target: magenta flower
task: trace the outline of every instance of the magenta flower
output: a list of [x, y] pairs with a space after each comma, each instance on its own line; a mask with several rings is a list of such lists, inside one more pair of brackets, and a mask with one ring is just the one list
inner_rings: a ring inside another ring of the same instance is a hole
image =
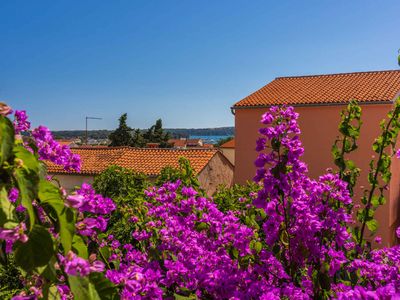
[[65, 257], [58, 255], [60, 263], [64, 268], [64, 270], [67, 274], [75, 276], [79, 276], [83, 277], [88, 275], [92, 272], [104, 272], [104, 263], [96, 260], [91, 263], [88, 261], [78, 256], [74, 252], [70, 251]]
[[77, 223], [76, 226], [77, 229], [80, 234], [86, 236], [92, 236], [96, 234], [96, 230], [100, 231], [101, 232], [105, 231], [107, 227], [107, 220], [101, 216], [96, 217], [98, 218], [92, 218], [88, 217]]
[[28, 237], [24, 232], [26, 231], [26, 227], [25, 223], [21, 222], [21, 223], [12, 229], [8, 229], [0, 228], [0, 239], [13, 243], [17, 241], [22, 241], [20, 242], [24, 243], [28, 241]]
[[21, 213], [26, 211], [26, 208], [22, 205], [21, 204], [16, 207], [16, 211]]
[[58, 165], [62, 165], [66, 171], [73, 170], [79, 173], [81, 164], [80, 159], [78, 155], [72, 153], [68, 147], [64, 145], [62, 146], [54, 140], [53, 136], [48, 128], [43, 126], [40, 126], [32, 131], [32, 135], [35, 139], [38, 148], [39, 158], [42, 160], [48, 160]]
[[83, 202], [78, 208], [80, 212], [88, 212], [96, 214], [108, 214], [115, 210], [116, 206], [114, 202], [109, 198], [104, 197], [100, 194], [96, 194], [94, 190], [90, 184], [84, 183], [79, 190], [75, 192], [84, 198], [78, 200]]
[[73, 299], [73, 296], [69, 287], [67, 286], [69, 285], [61, 284], [59, 285], [57, 285], [57, 289], [60, 295], [61, 299], [62, 300], [66, 300]]
[[27, 121], [27, 117], [26, 112], [25, 110], [18, 111], [20, 110], [16, 110], [14, 114], [15, 119], [13, 123], [14, 125], [16, 135], [17, 134], [22, 133], [20, 132], [26, 131], [30, 129], [30, 122]]
[[13, 187], [14, 188], [11, 188], [8, 194], [8, 198], [10, 202], [15, 203], [17, 201], [19, 194], [19, 192], [17, 188]]
[[84, 204], [85, 200], [84, 196], [77, 194], [74, 194], [67, 196], [65, 205], [69, 207], [75, 208], [79, 208]]
[[90, 268], [90, 272], [103, 272], [105, 269], [105, 264], [102, 262], [97, 260], [95, 261], [91, 264]]

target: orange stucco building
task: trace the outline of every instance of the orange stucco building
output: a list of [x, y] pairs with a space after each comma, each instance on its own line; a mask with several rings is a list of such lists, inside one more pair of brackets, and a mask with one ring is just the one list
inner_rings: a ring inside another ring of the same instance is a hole
[[[358, 186], [355, 190], [355, 202], [359, 201], [365, 187], [368, 187], [367, 175], [369, 168], [369, 162], [374, 153], [371, 146], [374, 140], [381, 132], [379, 124], [393, 106], [393, 102], [400, 94], [400, 70], [388, 71], [364, 72], [351, 73], [277, 78], [259, 90], [238, 102], [232, 108], [235, 118], [235, 167], [234, 182], [243, 183], [247, 180], [251, 180], [255, 174], [254, 160], [256, 159], [255, 142], [259, 136], [258, 130], [261, 126], [261, 116], [272, 105], [285, 104], [295, 106], [295, 110], [300, 114], [299, 123], [302, 132], [300, 136], [305, 150], [303, 160], [308, 164], [310, 177], [316, 178], [324, 173], [327, 168], [334, 168], [331, 147], [338, 135], [338, 126], [340, 119], [340, 113], [351, 99], [355, 99], [360, 103], [362, 110], [362, 117], [363, 123], [358, 143], [359, 147], [350, 157], [362, 171], [358, 181]], [[395, 243], [394, 229], [400, 224], [400, 160], [393, 159], [391, 168], [392, 178], [389, 189], [386, 193], [387, 203], [378, 209], [376, 216], [379, 223], [378, 233], [382, 238], [384, 246]]]

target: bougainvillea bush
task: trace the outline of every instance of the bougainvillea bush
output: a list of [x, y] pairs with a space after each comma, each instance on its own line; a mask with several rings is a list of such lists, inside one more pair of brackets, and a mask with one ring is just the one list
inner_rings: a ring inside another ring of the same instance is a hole
[[[383, 202], [383, 192], [390, 179], [389, 167], [399, 129], [400, 106], [399, 101], [382, 124], [382, 134], [372, 147], [378, 156], [370, 162], [370, 185], [360, 203], [364, 205], [357, 210], [351, 195], [360, 171], [346, 156], [355, 149], [360, 130], [360, 108], [353, 102], [343, 113], [339, 129], [342, 135], [332, 148], [338, 171], [330, 170], [315, 180], [308, 177], [306, 164], [300, 160], [304, 151], [299, 136], [298, 115], [292, 107], [272, 107], [262, 118], [261, 136], [257, 143], [258, 156], [255, 183], [243, 188], [221, 189], [214, 199], [205, 198], [197, 186], [190, 186], [189, 181], [170, 181], [146, 188], [142, 194], [127, 193], [124, 201], [120, 199], [116, 202], [98, 193], [88, 184], [84, 184], [76, 190], [68, 193], [51, 178], [46, 176], [44, 161], [61, 165], [67, 170], [79, 171], [80, 161], [67, 147], [59, 145], [45, 126], [31, 129], [25, 111], [12, 111], [6, 104], [0, 104], [0, 261], [3, 266], [0, 270], [14, 270], [18, 284], [9, 286], [12, 299], [263, 299], [393, 299], [400, 297], [400, 246], [372, 250], [366, 235], [376, 230], [375, 211]], [[108, 229], [110, 220], [116, 212], [128, 229], [129, 238], [113, 235]], [[126, 205], [130, 200], [137, 205]]]

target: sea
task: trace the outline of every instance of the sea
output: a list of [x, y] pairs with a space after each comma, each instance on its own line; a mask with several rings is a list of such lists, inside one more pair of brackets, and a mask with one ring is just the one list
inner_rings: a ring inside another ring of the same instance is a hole
[[194, 135], [190, 135], [189, 138], [192, 139], [202, 139], [204, 143], [214, 144], [223, 139], [230, 137], [230, 135], [214, 135], [208, 136]]

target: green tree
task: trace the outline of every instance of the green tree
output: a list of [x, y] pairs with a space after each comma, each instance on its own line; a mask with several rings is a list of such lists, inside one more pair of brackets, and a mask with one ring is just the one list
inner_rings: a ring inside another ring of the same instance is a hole
[[180, 179], [184, 186], [190, 186], [194, 188], [199, 192], [203, 193], [200, 187], [200, 184], [197, 178], [194, 170], [191, 165], [189, 160], [184, 157], [179, 157], [179, 167], [177, 168], [172, 167], [168, 166], [163, 168], [160, 172], [159, 176], [158, 176], [156, 181], [156, 185], [160, 186], [166, 182], [175, 182]]
[[150, 127], [146, 132], [144, 135], [144, 138], [147, 143], [159, 143], [161, 148], [165, 148], [169, 147], [168, 140], [170, 139], [170, 135], [168, 132], [164, 132], [164, 130], [162, 126], [162, 120], [158, 119], [155, 124]]
[[123, 113], [119, 119], [119, 127], [109, 135], [109, 139], [111, 140], [110, 146], [130, 146], [132, 143], [132, 136], [131, 132], [132, 130], [127, 124], [127, 113]]
[[398, 58], [398, 64], [400, 67], [400, 50], [397, 52], [399, 53]]
[[128, 199], [128, 201], [132, 201], [131, 199], [136, 197], [141, 194], [148, 185], [147, 176], [142, 173], [133, 171], [116, 165], [112, 165], [105, 170], [100, 174], [95, 177], [94, 181], [93, 186], [97, 193], [101, 194], [112, 199], [117, 202], [121, 199]]
[[142, 133], [141, 133], [140, 129], [136, 129], [133, 134], [131, 146], [134, 147], [141, 148], [146, 146], [146, 142], [144, 138]]
[[144, 191], [149, 185], [146, 175], [142, 173], [133, 171], [119, 166], [110, 166], [95, 178], [93, 185], [96, 192], [113, 199], [118, 208], [111, 216], [108, 225], [107, 235], [111, 234], [122, 243], [129, 243], [133, 242], [131, 234], [134, 229], [134, 223], [130, 222], [130, 217], [146, 212], [141, 212], [144, 208], [143, 204], [144, 198]]
[[228, 136], [230, 137], [224, 138], [222, 139], [217, 142], [215, 146], [219, 147], [225, 143], [233, 139], [234, 137], [232, 136]]

